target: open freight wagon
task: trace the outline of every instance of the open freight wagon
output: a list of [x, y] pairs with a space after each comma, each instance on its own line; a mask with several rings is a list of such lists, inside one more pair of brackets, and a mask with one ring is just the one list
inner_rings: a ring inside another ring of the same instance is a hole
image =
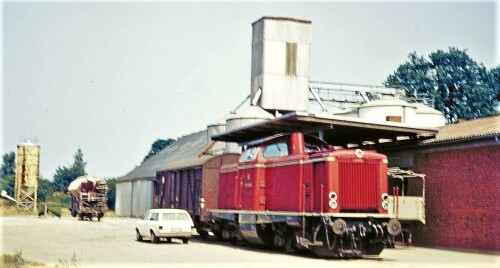
[[80, 176], [69, 184], [68, 189], [72, 197], [72, 201], [70, 209], [72, 217], [77, 217], [81, 220], [85, 219], [92, 220], [95, 216], [99, 222], [100, 221], [107, 209], [107, 194], [108, 188], [106, 182], [103, 178], [90, 176]]

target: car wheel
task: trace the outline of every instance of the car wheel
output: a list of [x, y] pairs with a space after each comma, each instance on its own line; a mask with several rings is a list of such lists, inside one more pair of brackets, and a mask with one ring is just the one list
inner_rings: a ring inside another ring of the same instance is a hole
[[143, 241], [142, 237], [139, 231], [138, 230], [137, 228], [136, 230], [136, 240], [139, 241]]
[[189, 240], [189, 238], [182, 238], [182, 242], [185, 244], [188, 244]]
[[153, 231], [151, 231], [151, 243], [157, 243], [159, 242], [159, 238], [155, 235]]
[[170, 243], [172, 242], [172, 238], [167, 238], [167, 242]]

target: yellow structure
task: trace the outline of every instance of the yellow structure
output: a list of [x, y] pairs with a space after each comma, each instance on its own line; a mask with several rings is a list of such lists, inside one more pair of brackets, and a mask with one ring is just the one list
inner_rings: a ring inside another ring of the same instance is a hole
[[17, 201], [18, 208], [26, 211], [31, 210], [36, 211], [37, 203], [37, 191], [39, 180], [39, 166], [40, 146], [29, 142], [20, 144], [18, 146], [16, 167], [15, 188], [15, 198]]

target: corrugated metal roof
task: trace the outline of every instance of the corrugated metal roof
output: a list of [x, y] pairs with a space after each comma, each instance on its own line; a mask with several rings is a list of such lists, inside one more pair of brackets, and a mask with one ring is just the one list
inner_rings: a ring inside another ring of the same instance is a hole
[[163, 166], [167, 164], [183, 161], [189, 161], [192, 159], [197, 158], [197, 155], [208, 145], [209, 141], [207, 137], [207, 129], [199, 132], [184, 136], [178, 139], [149, 159], [124, 176], [118, 179], [118, 181], [122, 181], [142, 179], [152, 179], [156, 178], [156, 172]]
[[206, 162], [212, 158], [216, 156], [212, 155], [205, 155], [199, 158], [198, 159], [197, 155], [193, 155], [193, 156], [187, 159], [182, 160], [174, 162], [168, 163], [159, 168], [158, 171], [175, 170], [189, 168], [203, 165]]
[[300, 112], [293, 112], [273, 119], [238, 128], [216, 135], [211, 136], [213, 140], [243, 143], [280, 133], [293, 132], [299, 131], [308, 134], [316, 133], [321, 130], [324, 132], [324, 140], [332, 145], [343, 146], [347, 144], [359, 144], [364, 141], [376, 141], [380, 139], [395, 139], [400, 136], [403, 137], [410, 137], [414, 140], [433, 138], [437, 130], [429, 128], [414, 127], [399, 123], [391, 122], [371, 122], [356, 118], [323, 114], [311, 114]]
[[438, 132], [435, 138], [423, 141], [422, 140], [422, 144], [427, 144], [443, 142], [448, 141], [459, 140], [477, 137], [496, 135], [500, 134], [500, 116], [494, 116], [490, 117], [467, 121], [461, 121], [458, 123], [446, 125], [442, 127], [438, 128]]
[[310, 20], [296, 19], [297, 18], [281, 17], [265, 16], [260, 19], [251, 24], [252, 25], [262, 20], [267, 20], [284, 21], [296, 22], [298, 23], [311, 24], [311, 22]]

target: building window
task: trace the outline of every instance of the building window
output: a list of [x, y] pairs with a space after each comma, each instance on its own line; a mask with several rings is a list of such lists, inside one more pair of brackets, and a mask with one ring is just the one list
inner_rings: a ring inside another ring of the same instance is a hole
[[286, 75], [291, 76], [296, 76], [297, 74], [297, 44], [295, 43], [286, 43]]

